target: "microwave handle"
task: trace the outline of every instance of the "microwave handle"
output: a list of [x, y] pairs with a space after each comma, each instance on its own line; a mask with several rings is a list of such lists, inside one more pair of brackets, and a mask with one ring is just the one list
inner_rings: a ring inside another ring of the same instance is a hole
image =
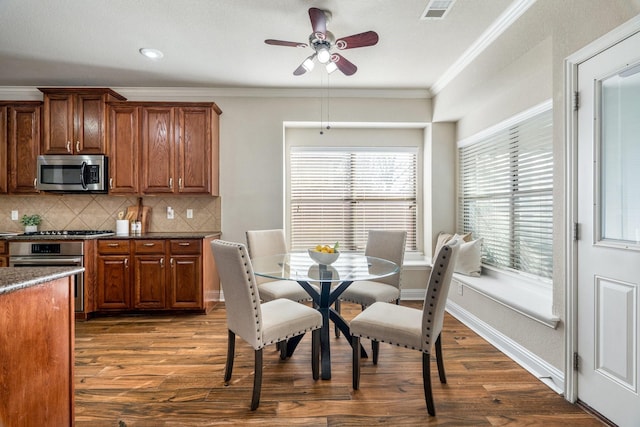
[[87, 164], [84, 160], [81, 166], [80, 175], [82, 188], [86, 190], [87, 188], [85, 181], [85, 171]]

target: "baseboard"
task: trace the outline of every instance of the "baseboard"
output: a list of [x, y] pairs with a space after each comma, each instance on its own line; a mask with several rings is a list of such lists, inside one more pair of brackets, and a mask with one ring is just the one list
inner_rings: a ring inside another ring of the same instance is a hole
[[480, 336], [517, 363], [553, 390], [559, 394], [564, 394], [564, 373], [528, 350], [515, 341], [500, 332], [454, 302], [448, 300], [446, 307], [447, 312], [475, 332]]

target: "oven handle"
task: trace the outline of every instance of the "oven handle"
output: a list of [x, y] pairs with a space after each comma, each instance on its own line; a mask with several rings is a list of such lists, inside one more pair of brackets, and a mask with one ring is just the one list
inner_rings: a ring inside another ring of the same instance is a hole
[[83, 257], [10, 257], [9, 261], [11, 266], [21, 265], [38, 266], [60, 266], [60, 264], [69, 265], [82, 265]]

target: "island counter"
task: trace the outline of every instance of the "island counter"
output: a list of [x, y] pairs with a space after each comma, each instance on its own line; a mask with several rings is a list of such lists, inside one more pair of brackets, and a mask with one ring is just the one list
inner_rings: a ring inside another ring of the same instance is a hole
[[83, 267], [27, 267], [19, 268], [5, 267], [0, 270], [0, 426], [74, 426], [74, 388], [73, 384], [74, 350], [74, 306], [73, 295], [74, 275], [83, 271]]

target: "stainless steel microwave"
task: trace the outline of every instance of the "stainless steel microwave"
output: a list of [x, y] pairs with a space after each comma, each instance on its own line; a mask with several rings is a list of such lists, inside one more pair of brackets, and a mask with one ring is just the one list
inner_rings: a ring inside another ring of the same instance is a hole
[[39, 155], [37, 161], [37, 183], [36, 187], [38, 190], [65, 193], [108, 193], [108, 158], [103, 155]]

